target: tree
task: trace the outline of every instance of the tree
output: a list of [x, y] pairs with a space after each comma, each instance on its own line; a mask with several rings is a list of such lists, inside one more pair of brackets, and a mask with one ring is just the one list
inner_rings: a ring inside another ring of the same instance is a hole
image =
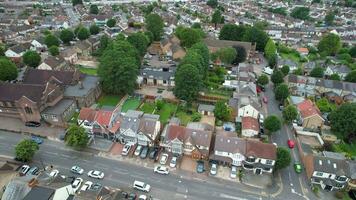
[[199, 53], [203, 60], [203, 64], [204, 74], [205, 72], [204, 77], [209, 67], [210, 57], [209, 49], [208, 48], [206, 44], [202, 42], [197, 42], [199, 43], [195, 43], [190, 49], [190, 50], [194, 50], [198, 53]]
[[185, 56], [181, 61], [179, 65], [182, 66], [180, 65], [190, 64], [196, 67], [199, 71], [199, 75], [203, 80], [206, 76], [207, 72], [208, 68], [207, 69], [205, 65], [204, 67], [204, 61], [203, 57], [202, 57], [197, 49], [189, 49]]
[[349, 53], [353, 59], [354, 58], [356, 57], [356, 45], [353, 45], [349, 50]]
[[263, 86], [268, 84], [269, 80], [268, 76], [264, 74], [263, 74], [259, 76], [257, 80], [257, 82], [258, 84]]
[[39, 148], [38, 144], [30, 139], [26, 139], [21, 141], [16, 145], [15, 149], [16, 159], [22, 161], [22, 162], [26, 162], [31, 161], [34, 155], [39, 149]]
[[335, 73], [330, 75], [330, 79], [333, 80], [341, 81], [341, 76], [340, 78], [339, 74]]
[[329, 33], [329, 34], [323, 36], [319, 42], [318, 44], [318, 48], [319, 52], [323, 53], [326, 55], [336, 55], [336, 54], [339, 50], [341, 47], [341, 40], [339, 36], [333, 33]]
[[269, 131], [269, 133], [272, 133], [277, 131], [280, 130], [281, 126], [281, 122], [279, 118], [275, 115], [271, 115], [267, 117], [264, 121], [264, 123], [265, 129]]
[[146, 53], [147, 48], [149, 43], [149, 41], [147, 37], [144, 33], [140, 32], [137, 32], [132, 34], [127, 37], [127, 41], [136, 48], [140, 56], [144, 56]]
[[264, 54], [265, 56], [268, 60], [276, 54], [277, 50], [276, 46], [273, 40], [271, 39], [269, 39], [264, 49]]
[[69, 29], [63, 29], [60, 33], [60, 39], [61, 39], [63, 43], [68, 44], [69, 44], [71, 40], [72, 42], [75, 36], [73, 32], [74, 31], [72, 31]]
[[6, 48], [3, 44], [0, 44], [0, 56], [5, 56]]
[[274, 93], [275, 91], [275, 96], [276, 100], [281, 101], [279, 102], [283, 102], [289, 95], [289, 90], [287, 85], [283, 83], [283, 84], [276, 85], [278, 86], [276, 87]]
[[245, 32], [243, 37], [243, 41], [252, 42], [252, 43], [256, 43], [256, 50], [260, 51], [264, 51], [264, 49], [269, 39], [269, 37], [265, 31], [255, 26], [251, 27], [248, 27]]
[[298, 111], [296, 107], [293, 105], [288, 105], [287, 108], [286, 106], [282, 112], [282, 115], [285, 121], [289, 123], [296, 119], [297, 119], [298, 115]]
[[335, 13], [333, 11], [329, 11], [325, 17], [324, 20], [326, 25], [330, 26], [333, 25], [335, 17]]
[[0, 56], [0, 81], [10, 81], [16, 79], [18, 74], [17, 68], [15, 64], [6, 58], [3, 57], [2, 59]]
[[106, 25], [111, 28], [112, 26], [113, 28], [116, 24], [116, 20], [112, 18], [108, 20], [107, 21]]
[[275, 164], [275, 168], [276, 170], [285, 168], [289, 166], [291, 162], [291, 157], [290, 152], [287, 148], [283, 147], [278, 147], [277, 150], [277, 159]]
[[59, 50], [57, 46], [52, 46], [48, 49], [49, 53], [53, 56], [55, 56], [59, 55]]
[[214, 112], [214, 116], [219, 120], [223, 121], [227, 121], [230, 117], [230, 111], [225, 101], [218, 101], [215, 105]]
[[213, 14], [212, 16], [211, 23], [213, 23], [215, 27], [216, 30], [217, 28], [217, 24], [220, 24], [222, 20], [222, 15], [220, 10], [218, 9], [216, 9]]
[[241, 63], [245, 61], [247, 56], [246, 50], [243, 46], [237, 45], [232, 47], [236, 50], [236, 56], [234, 62], [233, 60], [233, 64], [237, 64]]
[[356, 83], [356, 70], [354, 70], [350, 72], [345, 76], [345, 81], [350, 82]]
[[77, 125], [71, 125], [68, 129], [66, 137], [66, 141], [67, 145], [72, 147], [76, 149], [80, 149], [84, 148], [88, 145], [89, 137], [88, 139], [88, 134], [86, 133], [84, 128]]
[[201, 119], [202, 118], [202, 114], [198, 112], [195, 112], [193, 113], [191, 118], [193, 122], [199, 122]]
[[341, 134], [344, 140], [348, 141], [349, 143], [354, 142], [355, 142], [356, 132], [356, 103], [344, 103], [329, 115], [329, 117], [331, 124], [331, 130], [337, 133]]
[[98, 6], [93, 4], [91, 5], [90, 6], [90, 13], [93, 14], [97, 15], [99, 12]]
[[302, 68], [299, 67], [293, 71], [293, 74], [296, 75], [302, 75], [303, 73], [303, 72]]
[[47, 34], [49, 35], [46, 35], [45, 39], [45, 43], [48, 48], [52, 46], [59, 46], [60, 42], [58, 38], [55, 36], [51, 34]]
[[196, 23], [198, 22], [194, 23], [193, 24], [191, 27], [191, 28], [196, 29], [201, 29], [202, 28], [200, 23]]
[[72, 0], [72, 5], [75, 6], [80, 4], [81, 6], [83, 4], [82, 0]]
[[225, 24], [222, 28], [220, 32], [219, 39], [221, 40], [225, 40], [242, 41], [243, 39], [243, 37], [246, 30], [245, 26], [241, 25], [229, 24]]
[[309, 19], [309, 15], [310, 9], [307, 7], [295, 7], [292, 11], [290, 15], [290, 16], [294, 18], [303, 20], [307, 20]]
[[189, 28], [182, 29], [180, 33], [179, 31], [177, 36], [180, 40], [182, 46], [185, 47], [189, 48], [196, 43], [200, 42], [201, 41], [201, 37], [197, 29]]
[[317, 99], [316, 104], [317, 106], [322, 113], [329, 112], [333, 111], [333, 108], [329, 102], [326, 98], [322, 98], [318, 100]]
[[163, 31], [164, 23], [162, 19], [159, 15], [155, 14], [149, 14], [146, 18], [145, 23], [146, 21], [146, 27], [147, 31], [150, 31], [153, 35], [153, 39], [154, 41], [158, 41], [160, 40], [163, 33]]
[[88, 29], [84, 27], [83, 27], [81, 28], [80, 28], [77, 34], [78, 39], [81, 40], [85, 40], [89, 38], [90, 34], [90, 33]]
[[90, 33], [91, 35], [95, 35], [99, 33], [100, 31], [100, 29], [96, 24], [92, 24], [89, 28]]
[[198, 96], [201, 86], [201, 76], [199, 73], [199, 71], [196, 66], [189, 64], [185, 64], [179, 66], [175, 74], [175, 87], [173, 91], [175, 96], [180, 99], [190, 102], [194, 101]]
[[284, 76], [283, 72], [279, 71], [281, 70], [275, 69], [272, 74], [271, 76], [271, 80], [274, 85], [277, 85], [284, 82]]
[[315, 67], [311, 70], [310, 75], [311, 77], [322, 78], [324, 77], [324, 68], [318, 66], [316, 67]]
[[219, 57], [222, 62], [226, 64], [230, 64], [235, 60], [237, 53], [235, 49], [236, 48], [228, 47], [224, 47], [218, 50]]
[[286, 76], [286, 74], [287, 76], [290, 70], [289, 66], [285, 65], [281, 68], [282, 73]]
[[23, 62], [30, 67], [35, 68], [39, 65], [41, 61], [41, 57], [40, 56], [37, 52], [30, 50], [28, 51], [27, 52], [23, 54], [22, 59], [23, 57]]
[[218, 5], [218, 0], [208, 0], [207, 3], [207, 5], [211, 7], [212, 8], [216, 8]]

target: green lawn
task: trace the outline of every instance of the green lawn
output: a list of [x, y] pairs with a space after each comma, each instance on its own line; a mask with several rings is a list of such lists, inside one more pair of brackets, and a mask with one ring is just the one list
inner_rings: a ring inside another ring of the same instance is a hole
[[139, 106], [141, 101], [139, 100], [141, 99], [135, 98], [128, 98], [124, 103], [122, 106], [122, 107], [121, 111], [123, 112], [127, 112], [129, 110], [136, 110]]
[[176, 104], [168, 103], [165, 102], [161, 110], [157, 112], [156, 110], [155, 114], [159, 114], [160, 115], [160, 119], [161, 123], [165, 124], [166, 123], [168, 122], [171, 117], [174, 113], [177, 107], [177, 105]]
[[71, 124], [76, 124], [77, 123], [78, 115], [79, 117], [79, 112], [74, 112], [72, 116], [71, 117], [68, 122]]
[[340, 142], [340, 144], [335, 144], [334, 147], [337, 152], [343, 152], [348, 154], [354, 157], [356, 157], [356, 144], [349, 144], [344, 142]]
[[183, 111], [177, 111], [176, 116], [178, 118], [179, 118], [182, 125], [185, 126], [190, 122], [192, 121], [191, 119], [191, 115]]
[[300, 58], [294, 53], [282, 53], [280, 54], [282, 58], [287, 59], [293, 60], [294, 61], [298, 63], [300, 62]]
[[98, 103], [99, 107], [106, 106], [116, 106], [118, 102], [119, 102], [122, 97], [117, 95], [103, 95], [103, 96], [99, 98]]
[[155, 104], [154, 103], [146, 102], [141, 106], [140, 110], [144, 112], [145, 113], [147, 113], [152, 114], [155, 108]]
[[80, 66], [79, 69], [82, 73], [89, 75], [97, 76], [97, 69], [91, 68], [87, 68]]

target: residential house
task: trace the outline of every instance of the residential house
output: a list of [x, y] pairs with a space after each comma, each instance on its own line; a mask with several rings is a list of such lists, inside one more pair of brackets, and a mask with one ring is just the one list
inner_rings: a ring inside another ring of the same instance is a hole
[[180, 40], [175, 36], [170, 36], [170, 37], [162, 39], [160, 42], [160, 44], [161, 52], [165, 55], [172, 58], [174, 60], [178, 60], [182, 59], [185, 55], [186, 53], [184, 49], [180, 46]]
[[37, 68], [37, 69], [46, 70], [60, 70], [65, 68], [67, 64], [63, 57], [59, 56], [48, 56], [48, 57], [44, 59], [44, 60]]
[[87, 58], [91, 56], [92, 50], [92, 45], [87, 41], [89, 40], [85, 40], [81, 41], [78, 41], [74, 46], [75, 51], [77, 52], [78, 58]]
[[243, 106], [239, 108], [238, 113], [238, 117], [251, 117], [257, 119], [258, 119], [259, 115], [259, 111], [257, 109], [250, 105], [245, 105], [247, 106]]
[[9, 58], [14, 62], [17, 63], [21, 62], [23, 54], [28, 50], [30, 50], [31, 44], [32, 43], [24, 43], [22, 44], [18, 44], [7, 49], [6, 53], [5, 51], [5, 56]]
[[75, 64], [78, 60], [78, 55], [77, 51], [73, 48], [68, 48], [64, 50], [59, 54], [67, 61], [67, 62], [71, 64]]
[[309, 53], [309, 52], [308, 48], [302, 47], [298, 48], [296, 50], [300, 55], [304, 57], [308, 55]]
[[87, 39], [87, 41], [91, 46], [91, 52], [93, 52], [99, 48], [100, 46], [100, 37], [98, 36], [91, 36], [91, 37]]
[[190, 156], [195, 159], [208, 159], [210, 154], [211, 148], [211, 144], [213, 132], [213, 127], [207, 124], [198, 122], [192, 122], [187, 124], [186, 131], [186, 137], [184, 143], [184, 154]]
[[346, 75], [352, 71], [348, 66], [344, 65], [338, 66], [339, 65], [334, 65], [332, 66], [327, 66], [327, 68], [325, 70], [324, 74], [327, 76], [331, 76], [333, 74], [338, 74], [342, 80], [346, 77]]
[[309, 61], [309, 62], [304, 63], [303, 70], [304, 70], [304, 74], [310, 74], [311, 71], [316, 67], [317, 63], [313, 61]]
[[186, 128], [185, 127], [178, 124], [172, 123], [168, 123], [162, 132], [161, 136], [160, 145], [161, 147], [165, 148], [166, 151], [170, 152], [174, 155], [179, 156], [183, 155], [183, 147], [184, 141], [186, 136], [185, 135]]
[[302, 125], [304, 128], [313, 129], [318, 129], [322, 128], [323, 125], [325, 120], [322, 116], [319, 109], [318, 110], [317, 106], [309, 99], [302, 101], [301, 103], [297, 104], [297, 108], [300, 114], [301, 122], [302, 120]]
[[116, 134], [116, 140], [123, 144], [130, 143], [134, 143], [135, 145], [138, 141], [137, 136], [140, 126], [140, 122], [142, 115], [143, 117], [143, 112], [141, 111], [129, 110], [125, 113], [122, 113], [119, 119], [120, 121], [120, 128], [118, 132]]
[[31, 49], [32, 49], [39, 52], [43, 52], [46, 48], [45, 42], [45, 38], [42, 36], [40, 36], [32, 40], [31, 45]]
[[214, 116], [214, 112], [215, 106], [213, 105], [203, 104], [199, 104], [198, 108], [198, 112], [202, 115], [210, 116]]
[[243, 137], [253, 137], [258, 135], [260, 129], [259, 126], [259, 122], [257, 118], [249, 117], [242, 117], [241, 126], [241, 133]]
[[297, 63], [289, 59], [278, 59], [277, 64], [278, 68], [281, 68], [286, 65], [287, 66], [289, 66], [290, 72], [292, 72], [298, 68], [298, 67]]
[[349, 177], [348, 185], [347, 189], [350, 190], [356, 190], [356, 162], [352, 160], [353, 161], [348, 161], [348, 167], [349, 171], [348, 169], [349, 176], [348, 179]]
[[146, 146], [154, 146], [158, 140], [159, 135], [161, 127], [161, 124], [159, 120], [160, 115], [148, 114], [144, 114], [140, 120], [139, 128], [137, 134], [137, 142], [139, 145]]

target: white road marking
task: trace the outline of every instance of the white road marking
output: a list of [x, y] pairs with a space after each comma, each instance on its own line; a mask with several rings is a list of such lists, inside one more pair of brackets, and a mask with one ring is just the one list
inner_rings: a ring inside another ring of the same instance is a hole
[[233, 196], [221, 193], [219, 196], [226, 199], [242, 200], [249, 200], [245, 198], [236, 197], [238, 196]]

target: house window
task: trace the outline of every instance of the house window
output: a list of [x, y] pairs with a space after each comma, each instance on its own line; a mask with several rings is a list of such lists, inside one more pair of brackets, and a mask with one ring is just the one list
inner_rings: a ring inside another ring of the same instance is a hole
[[322, 177], [323, 175], [323, 173], [322, 172], [318, 172], [314, 175], [317, 176]]
[[25, 110], [26, 114], [33, 114], [32, 109], [29, 107], [25, 107]]
[[337, 175], [336, 180], [339, 181], [343, 182], [347, 180], [348, 179], [344, 176], [338, 176]]
[[246, 161], [249, 162], [255, 162], [255, 158], [253, 157], [247, 157]]
[[273, 161], [271, 160], [266, 160], [266, 164], [268, 165], [272, 165], [273, 163]]

